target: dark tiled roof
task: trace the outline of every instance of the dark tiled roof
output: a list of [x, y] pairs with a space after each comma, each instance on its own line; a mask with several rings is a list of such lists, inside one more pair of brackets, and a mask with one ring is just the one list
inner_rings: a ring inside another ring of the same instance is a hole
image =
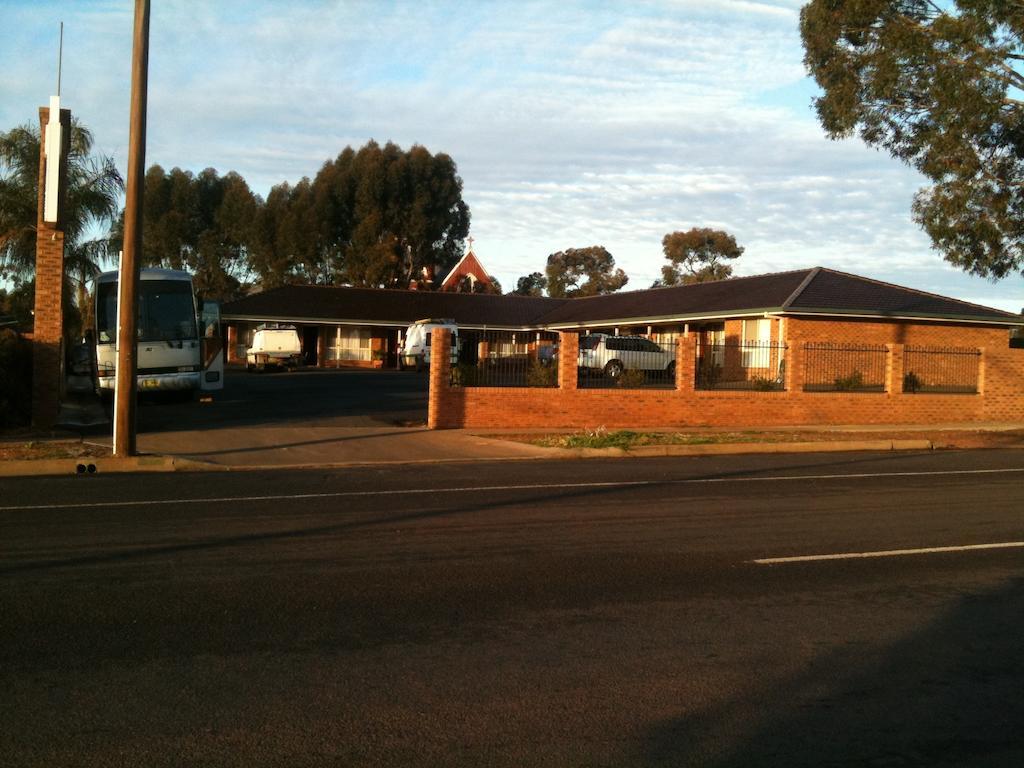
[[781, 308], [813, 270], [800, 270], [690, 285], [626, 292], [571, 300], [559, 307], [554, 308], [541, 318], [541, 323], [553, 325], [579, 322], [583, 323], [632, 319], [674, 318], [690, 316], [703, 316]]
[[224, 314], [233, 319], [350, 321], [371, 324], [407, 324], [423, 318], [453, 318], [460, 326], [517, 328], [542, 326], [561, 327], [609, 322], [645, 322], [770, 311], [985, 321], [1005, 324], [1023, 320], [1019, 315], [823, 268], [814, 268], [684, 286], [615, 293], [604, 296], [570, 299], [318, 286], [287, 286], [256, 294], [224, 306]]
[[474, 294], [325, 286], [291, 285], [262, 292], [225, 305], [222, 312], [227, 316], [263, 319], [302, 320], [349, 320], [370, 323], [409, 323], [426, 318], [452, 318], [461, 326], [495, 326], [516, 328], [534, 325], [536, 318], [567, 301], [563, 299], [539, 298], [508, 295]]
[[954, 299], [907, 288], [829, 269], [815, 269], [808, 283], [786, 308], [798, 311], [819, 311], [844, 314], [865, 314], [885, 316], [1010, 320], [1021, 317], [1014, 314]]

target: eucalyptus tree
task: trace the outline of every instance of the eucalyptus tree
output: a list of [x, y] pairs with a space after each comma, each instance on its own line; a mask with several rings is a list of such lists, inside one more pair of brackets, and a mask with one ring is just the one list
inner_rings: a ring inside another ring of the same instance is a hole
[[[198, 290], [211, 298], [230, 300], [239, 296], [251, 273], [250, 255], [260, 203], [242, 176], [232, 171], [221, 177], [215, 169], [208, 168], [197, 174], [175, 167], [168, 172], [156, 164], [147, 169], [144, 182], [143, 227], [143, 265], [186, 270], [192, 273]], [[123, 234], [123, 213], [115, 232], [115, 241], [119, 242]]]
[[655, 287], [691, 284], [726, 279], [731, 277], [733, 269], [730, 262], [741, 256], [745, 249], [738, 245], [734, 237], [725, 231], [706, 228], [693, 228], [686, 231], [678, 231], [666, 234], [662, 242], [664, 254], [669, 264], [662, 267], [662, 278], [655, 283]]
[[542, 272], [535, 272], [518, 278], [517, 285], [515, 289], [510, 293], [518, 295], [538, 297], [543, 296], [544, 292], [547, 287], [547, 279]]
[[453, 159], [445, 153], [433, 154], [419, 144], [405, 150], [390, 141], [383, 146], [372, 140], [357, 151], [349, 147], [322, 167], [312, 185], [314, 203], [319, 215], [314, 227], [323, 263], [337, 265], [340, 279], [354, 285], [382, 287], [407, 287], [412, 279], [443, 276], [462, 257], [471, 215], [462, 197], [462, 182]]
[[923, 174], [931, 184], [917, 192], [912, 214], [947, 261], [971, 273], [996, 279], [1024, 269], [1024, 10], [1019, 2], [982, 0], [813, 0], [800, 11], [800, 30], [805, 50], [805, 65], [823, 91], [814, 101], [818, 117], [830, 138], [842, 138], [857, 134], [870, 146], [881, 148]]
[[548, 255], [545, 273], [547, 284], [548, 295], [556, 298], [593, 296], [607, 294], [617, 291], [628, 282], [628, 278], [622, 269], [615, 267], [614, 257], [605, 247], [598, 245], [581, 248], [571, 248]]

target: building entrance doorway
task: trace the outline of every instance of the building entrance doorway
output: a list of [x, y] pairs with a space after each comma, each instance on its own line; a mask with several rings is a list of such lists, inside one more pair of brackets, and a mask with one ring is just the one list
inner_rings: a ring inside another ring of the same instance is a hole
[[319, 326], [304, 326], [302, 330], [302, 337], [303, 363], [307, 366], [314, 366], [318, 365], [318, 350]]

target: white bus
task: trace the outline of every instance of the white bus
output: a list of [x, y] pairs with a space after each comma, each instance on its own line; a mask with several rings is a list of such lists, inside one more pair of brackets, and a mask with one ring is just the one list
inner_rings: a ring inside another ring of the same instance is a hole
[[[198, 306], [190, 274], [180, 271], [150, 268], [141, 270], [138, 294], [137, 345], [137, 386], [139, 391], [174, 391], [189, 393], [201, 390], [223, 389], [224, 352], [220, 334], [220, 312], [218, 303], [207, 301]], [[115, 382], [118, 294], [118, 272], [102, 273], [95, 281], [95, 335], [98, 387], [101, 394], [113, 392]]]

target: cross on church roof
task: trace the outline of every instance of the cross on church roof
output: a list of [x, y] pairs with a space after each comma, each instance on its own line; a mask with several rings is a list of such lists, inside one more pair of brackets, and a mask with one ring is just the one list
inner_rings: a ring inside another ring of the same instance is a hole
[[474, 242], [474, 238], [470, 235], [467, 239], [469, 246], [469, 250], [472, 251], [473, 244]]

